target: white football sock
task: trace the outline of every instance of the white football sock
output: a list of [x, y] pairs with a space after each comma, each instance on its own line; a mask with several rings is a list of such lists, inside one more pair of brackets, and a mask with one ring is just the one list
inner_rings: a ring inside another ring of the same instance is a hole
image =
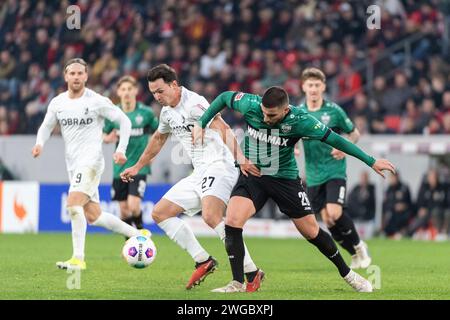
[[91, 225], [103, 227], [116, 233], [118, 233], [130, 238], [134, 236], [140, 235], [139, 230], [129, 225], [114, 215], [110, 213], [106, 212], [102, 212], [96, 221], [94, 221]]
[[70, 215], [71, 221], [72, 235], [73, 253], [73, 257], [74, 257], [80, 260], [84, 260], [85, 240], [86, 235], [87, 223], [84, 213], [84, 210], [82, 206], [73, 206], [67, 208]]
[[168, 237], [189, 253], [195, 262], [202, 262], [206, 261], [209, 257], [209, 255], [200, 244], [193, 233], [190, 227], [186, 223], [185, 221], [177, 217], [171, 217], [157, 224], [162, 230], [164, 230]]
[[[246, 273], [253, 272], [257, 270], [257, 268], [251, 257], [245, 244], [244, 242], [245, 255], [244, 256], [244, 273]], [[225, 241], [225, 223], [226, 222], [222, 221], [214, 228], [215, 231], [223, 242]]]

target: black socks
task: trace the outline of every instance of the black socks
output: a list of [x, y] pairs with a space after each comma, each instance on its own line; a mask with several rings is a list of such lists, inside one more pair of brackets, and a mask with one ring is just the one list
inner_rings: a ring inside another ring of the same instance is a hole
[[352, 255], [354, 255], [356, 252], [352, 244], [348, 239], [344, 238], [344, 237], [339, 229], [336, 225], [333, 226], [328, 228], [334, 240], [338, 243], [346, 250]]
[[355, 246], [359, 244], [360, 243], [360, 239], [355, 227], [354, 223], [350, 217], [343, 212], [340, 218], [335, 221], [335, 225], [339, 230], [344, 241], [344, 243], [347, 243], [347, 246]]
[[324, 255], [335, 264], [338, 269], [341, 276], [344, 277], [350, 272], [350, 269], [345, 262], [342, 257], [335, 243], [329, 234], [320, 229], [318, 235], [313, 239], [309, 239], [308, 241], [317, 247], [320, 251]]
[[230, 263], [233, 276], [233, 280], [244, 283], [244, 257], [245, 253], [243, 237], [242, 235], [243, 229], [239, 228], [232, 227], [228, 225], [225, 225], [225, 245], [228, 255]]

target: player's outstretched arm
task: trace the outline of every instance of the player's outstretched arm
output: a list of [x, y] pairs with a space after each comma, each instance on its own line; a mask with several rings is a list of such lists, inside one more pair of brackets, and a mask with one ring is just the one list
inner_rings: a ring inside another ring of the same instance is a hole
[[227, 146], [230, 150], [234, 158], [239, 165], [242, 173], [247, 177], [249, 173], [255, 176], [260, 176], [261, 174], [259, 168], [254, 165], [251, 161], [246, 158], [242, 151], [232, 130], [229, 125], [225, 122], [219, 114], [218, 114], [211, 123], [210, 126], [211, 129], [218, 131], [222, 139]]
[[340, 150], [359, 159], [365, 163], [369, 166], [376, 172], [384, 178], [385, 176], [383, 172], [385, 170], [389, 171], [395, 174], [395, 168], [392, 163], [385, 159], [376, 159], [371, 156], [367, 154], [361, 149], [357, 146], [346, 139], [335, 133], [330, 130], [328, 130], [324, 142], [339, 150]]
[[32, 155], [34, 158], [39, 157], [42, 152], [43, 147], [46, 142], [49, 138], [53, 130], [57, 123], [56, 114], [53, 105], [52, 107], [52, 102], [50, 102], [43, 122], [38, 130], [35, 146], [32, 149]]
[[[355, 129], [349, 134], [348, 133], [347, 139], [351, 142], [355, 144], [357, 143], [360, 137], [360, 133], [358, 129], [357, 128], [353, 128]], [[335, 158], [333, 159], [339, 160], [343, 159], [345, 157], [345, 153], [337, 149], [333, 148], [331, 152], [331, 155]]]
[[143, 153], [136, 164], [133, 166], [124, 170], [120, 175], [122, 180], [125, 182], [130, 182], [134, 180], [131, 178], [138, 174], [138, 173], [144, 166], [148, 165], [151, 161], [160, 151], [164, 145], [168, 138], [169, 134], [163, 134], [157, 130], [152, 136], [145, 149]]

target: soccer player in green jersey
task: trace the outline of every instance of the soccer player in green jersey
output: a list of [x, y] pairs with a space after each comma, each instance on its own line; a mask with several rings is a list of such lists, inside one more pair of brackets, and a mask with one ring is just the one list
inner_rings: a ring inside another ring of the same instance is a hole
[[[158, 127], [158, 119], [154, 114], [151, 108], [137, 101], [136, 97], [138, 93], [137, 82], [132, 76], [125, 76], [120, 78], [117, 84], [117, 94], [121, 100], [119, 106], [131, 121], [132, 129], [126, 154], [127, 160], [124, 164], [114, 164], [114, 172], [112, 188], [112, 200], [119, 201], [121, 219], [130, 225], [134, 224], [138, 230], [143, 228], [141, 204], [146, 188], [146, 181], [147, 175], [151, 173], [150, 166], [144, 166], [135, 178], [133, 182], [127, 183], [123, 182], [120, 177], [120, 173], [126, 168], [136, 164], [147, 145], [150, 133], [154, 132]], [[103, 130], [104, 134], [104, 142], [109, 143], [115, 143], [118, 141], [119, 127], [117, 123], [106, 120]]]
[[[301, 183], [294, 155], [294, 147], [300, 138], [320, 140], [348, 154], [358, 158], [384, 177], [383, 170], [395, 171], [394, 166], [386, 159], [375, 159], [347, 140], [343, 138], [303, 110], [290, 106], [288, 96], [285, 90], [279, 87], [270, 87], [262, 97], [240, 92], [224, 92], [217, 97], [199, 120], [192, 133], [194, 142], [203, 139], [204, 129], [210, 120], [226, 106], [243, 114], [247, 125], [247, 129], [243, 145], [244, 155], [248, 160], [240, 164], [241, 174], [232, 192], [226, 213], [225, 228], [226, 234], [225, 243], [234, 279], [224, 287], [213, 290], [213, 292], [229, 293], [246, 291], [243, 272], [243, 263], [244, 251], [242, 231], [246, 221], [263, 207], [268, 198], [272, 198], [278, 205], [281, 211], [291, 218], [299, 232], [335, 265], [346, 282], [358, 292], [372, 292], [371, 283], [349, 268], [344, 261], [331, 236], [319, 227], [305, 191]], [[259, 175], [250, 174], [247, 170], [253, 163], [261, 170]]]
[[[368, 253], [366, 244], [361, 241], [353, 221], [344, 211], [346, 188], [346, 165], [345, 154], [341, 151], [317, 140], [305, 139], [303, 143], [305, 156], [305, 164], [307, 191], [314, 212], [320, 213], [323, 221], [329, 229], [333, 238], [352, 255], [352, 260], [350, 265], [351, 269], [366, 268], [371, 264], [371, 258]], [[360, 137], [360, 133], [343, 109], [336, 104], [323, 98], [326, 87], [326, 79], [324, 73], [316, 68], [306, 68], [302, 74], [302, 88], [306, 96], [306, 101], [300, 107], [314, 117], [337, 133], [346, 133], [349, 141], [356, 143]]]

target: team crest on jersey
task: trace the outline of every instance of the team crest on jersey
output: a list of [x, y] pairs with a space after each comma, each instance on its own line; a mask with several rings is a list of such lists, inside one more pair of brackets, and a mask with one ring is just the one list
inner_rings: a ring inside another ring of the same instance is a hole
[[137, 125], [141, 125], [143, 121], [143, 117], [141, 115], [137, 115], [135, 118], [136, 123]]
[[244, 95], [244, 93], [242, 92], [238, 92], [240, 93], [237, 93], [234, 99], [234, 101], [238, 101], [241, 100]]
[[287, 133], [291, 131], [292, 127], [291, 125], [283, 124], [282, 123], [281, 128], [282, 133]]
[[330, 121], [330, 116], [326, 113], [324, 113], [321, 117], [321, 122], [325, 124], [325, 126], [326, 124], [327, 126]]

